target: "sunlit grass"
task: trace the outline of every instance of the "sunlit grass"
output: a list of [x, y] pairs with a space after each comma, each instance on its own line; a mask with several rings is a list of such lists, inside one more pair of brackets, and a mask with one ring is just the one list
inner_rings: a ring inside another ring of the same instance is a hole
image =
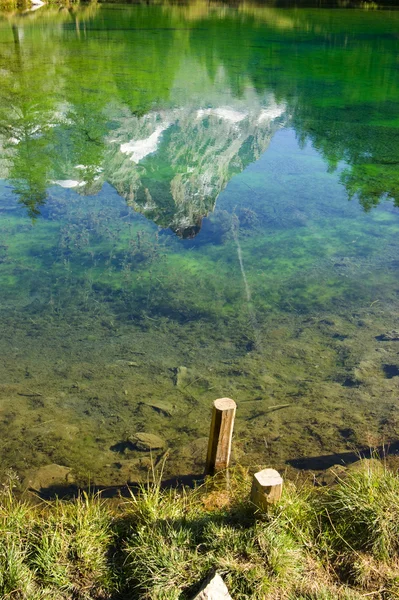
[[197, 489], [162, 489], [161, 474], [152, 473], [147, 484], [115, 503], [84, 493], [70, 501], [58, 500], [33, 504], [15, 497], [12, 474], [2, 488], [0, 507], [0, 597], [6, 599], [37, 600], [142, 598], [165, 600], [190, 598], [198, 589], [199, 584], [211, 571], [219, 570], [233, 598], [263, 600], [356, 600], [370, 595], [381, 600], [396, 598], [399, 592], [399, 476], [375, 460], [359, 462], [356, 468], [347, 470], [337, 484], [330, 487], [317, 487], [286, 482], [282, 500], [266, 514], [258, 512], [249, 499], [251, 477], [247, 471], [237, 467], [228, 475], [209, 479]]

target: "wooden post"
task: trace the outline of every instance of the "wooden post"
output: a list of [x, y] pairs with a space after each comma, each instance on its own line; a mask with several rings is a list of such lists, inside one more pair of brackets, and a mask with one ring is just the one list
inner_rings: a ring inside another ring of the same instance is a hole
[[251, 492], [251, 500], [261, 511], [266, 511], [270, 505], [278, 502], [281, 497], [283, 484], [283, 480], [279, 473], [276, 470], [268, 468], [254, 474]]
[[236, 403], [231, 398], [221, 398], [214, 401], [211, 425], [206, 463], [206, 473], [210, 474], [227, 468], [229, 465], [231, 450], [231, 446], [235, 415], [236, 411]]

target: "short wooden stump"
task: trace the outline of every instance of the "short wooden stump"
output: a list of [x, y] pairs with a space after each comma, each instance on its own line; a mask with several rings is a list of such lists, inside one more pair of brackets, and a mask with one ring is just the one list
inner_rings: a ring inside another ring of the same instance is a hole
[[251, 500], [261, 511], [266, 511], [270, 505], [277, 503], [280, 499], [282, 494], [283, 480], [279, 473], [275, 469], [267, 468], [256, 473], [253, 478], [251, 493]]

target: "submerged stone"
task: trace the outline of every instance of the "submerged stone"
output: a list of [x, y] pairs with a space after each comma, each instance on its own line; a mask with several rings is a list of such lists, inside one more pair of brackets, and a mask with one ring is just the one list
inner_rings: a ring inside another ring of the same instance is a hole
[[69, 486], [74, 483], [74, 478], [71, 472], [71, 468], [56, 464], [52, 464], [41, 467], [29, 473], [25, 479], [25, 487], [37, 491], [41, 491], [41, 490], [56, 486]]
[[201, 469], [203, 469], [205, 460], [207, 453], [208, 441], [208, 437], [201, 437], [194, 440], [180, 449], [179, 452], [181, 458], [195, 465]]
[[347, 472], [364, 472], [368, 474], [375, 473], [382, 474], [385, 469], [384, 463], [376, 458], [366, 458], [362, 457], [362, 458], [347, 466]]
[[189, 379], [188, 368], [184, 366], [180, 366], [175, 369], [175, 385], [178, 387], [183, 387], [183, 386], [188, 384], [189, 383]]
[[151, 457], [144, 457], [129, 459], [118, 464], [118, 468], [120, 476], [126, 481], [129, 482], [138, 481], [143, 471], [147, 472], [151, 470], [152, 464]]
[[165, 416], [171, 416], [173, 409], [174, 408], [172, 404], [166, 401], [161, 401], [153, 400], [155, 401], [150, 400], [152, 401], [146, 401], [142, 402], [143, 405], [151, 408], [157, 412], [164, 415]]
[[399, 331], [395, 330], [394, 330], [387, 332], [380, 335], [376, 336], [377, 341], [399, 341]]
[[139, 432], [130, 438], [130, 440], [136, 449], [142, 451], [146, 451], [164, 449], [166, 446], [166, 442], [160, 437], [154, 434], [142, 432]]
[[269, 375], [263, 375], [261, 378], [262, 382], [266, 385], [275, 385], [277, 382], [275, 378]]
[[356, 381], [362, 383], [372, 378], [380, 376], [380, 367], [372, 361], [368, 360], [364, 360], [359, 363], [359, 365], [353, 369], [353, 374]]
[[318, 483], [323, 486], [330, 486], [338, 484], [352, 473], [360, 471], [367, 473], [382, 473], [384, 469], [384, 465], [380, 460], [372, 458], [368, 459], [363, 457], [350, 464], [345, 465], [339, 464], [334, 465], [316, 477]]

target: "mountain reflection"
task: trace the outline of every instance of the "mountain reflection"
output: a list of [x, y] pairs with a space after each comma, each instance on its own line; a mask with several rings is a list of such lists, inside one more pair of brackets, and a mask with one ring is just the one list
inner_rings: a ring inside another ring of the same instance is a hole
[[170, 227], [180, 238], [193, 238], [200, 230], [203, 217], [213, 210], [217, 197], [234, 174], [242, 171], [249, 163], [254, 161], [265, 151], [274, 132], [284, 120], [284, 106], [278, 106], [271, 100], [269, 105], [260, 105], [257, 101], [255, 106], [245, 102], [245, 111], [230, 107], [200, 108], [182, 108], [149, 113], [141, 118], [126, 118], [123, 123], [114, 133], [104, 166], [103, 176], [126, 200], [128, 204], [163, 228]]
[[[105, 181], [112, 185], [131, 207], [164, 228], [169, 228], [182, 238], [193, 237], [200, 231], [202, 218], [214, 209], [216, 199], [231, 178], [264, 153], [276, 129], [289, 123], [304, 144], [309, 139], [333, 170], [342, 162], [341, 180], [350, 198], [356, 197], [366, 210], [389, 197], [399, 206], [399, 127], [399, 75], [396, 52], [398, 13], [392, 13], [391, 29], [376, 15], [349, 12], [342, 23], [333, 11], [275, 9], [241, 4], [237, 10], [198, 3], [188, 6], [137, 6], [116, 10], [111, 7], [84, 8], [65, 13], [43, 9], [28, 18], [0, 22], [0, 91], [1, 177], [7, 178], [31, 217], [37, 217], [52, 184], [72, 189], [83, 195], [98, 193]], [[364, 35], [365, 23], [370, 35]]]

